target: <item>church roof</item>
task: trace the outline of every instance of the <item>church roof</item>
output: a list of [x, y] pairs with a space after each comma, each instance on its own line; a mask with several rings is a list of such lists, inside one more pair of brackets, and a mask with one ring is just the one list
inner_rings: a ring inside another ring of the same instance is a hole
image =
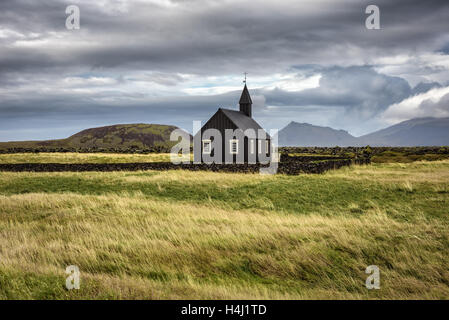
[[[240, 128], [243, 132], [244, 131], [248, 129], [253, 129], [257, 135], [259, 129], [265, 130], [252, 118], [239, 111], [227, 109], [220, 108], [220, 109], [224, 114], [226, 116], [236, 125], [239, 130]], [[264, 132], [267, 136], [269, 138], [268, 134], [264, 131]], [[260, 137], [263, 138], [267, 138], [265, 137]]]
[[252, 101], [248, 90], [246, 85], [245, 83], [244, 89], [243, 89], [239, 103], [240, 104], [252, 104]]

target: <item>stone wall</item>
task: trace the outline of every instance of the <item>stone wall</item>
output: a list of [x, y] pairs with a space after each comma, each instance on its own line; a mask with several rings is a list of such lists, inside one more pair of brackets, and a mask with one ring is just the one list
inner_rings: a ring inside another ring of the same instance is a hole
[[[168, 162], [154, 162], [152, 163], [120, 163], [92, 164], [86, 163], [82, 164], [38, 163], [4, 164], [0, 164], [0, 171], [23, 172], [21, 171], [40, 172], [59, 172], [68, 171], [75, 172], [98, 171], [127, 171], [150, 170], [180, 170], [225, 172], [246, 173], [258, 173], [260, 168], [265, 166], [258, 164], [184, 164], [178, 165]], [[278, 173], [282, 174], [295, 175], [302, 173], [322, 173], [328, 170], [334, 169], [355, 164], [365, 164], [369, 163], [369, 159], [358, 159], [354, 160], [348, 159], [338, 159], [332, 160], [311, 162], [289, 161], [279, 163]]]

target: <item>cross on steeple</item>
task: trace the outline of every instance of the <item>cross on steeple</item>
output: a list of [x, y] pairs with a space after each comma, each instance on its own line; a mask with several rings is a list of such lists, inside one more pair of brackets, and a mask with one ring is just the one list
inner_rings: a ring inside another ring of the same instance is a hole
[[[240, 111], [249, 117], [253, 116], [252, 115], [252, 101], [246, 84], [246, 80], [245, 78], [245, 83], [239, 102], [240, 107]], [[245, 71], [245, 75], [246, 77], [246, 73]]]
[[246, 84], [247, 80], [247, 74], [249, 73], [245, 72], [243, 73], [244, 75], [244, 79], [245, 80], [242, 82]]

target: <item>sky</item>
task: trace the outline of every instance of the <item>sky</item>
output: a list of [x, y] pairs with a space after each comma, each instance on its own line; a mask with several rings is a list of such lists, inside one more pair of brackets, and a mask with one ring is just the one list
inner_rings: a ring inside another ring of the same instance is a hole
[[[193, 120], [207, 121], [219, 107], [236, 109], [243, 85], [243, 73], [248, 72], [247, 82], [253, 101], [253, 117], [266, 129], [281, 129], [292, 121], [343, 129], [357, 137], [402, 121], [418, 117], [449, 117], [449, 1], [381, 0], [240, 1], [230, 0], [78, 0], [1, 0], [0, 5], [0, 141], [53, 139], [67, 137], [86, 128], [123, 123], [154, 123], [175, 125], [191, 132]], [[377, 5], [380, 11], [380, 30], [367, 29], [365, 8], [371, 4]], [[66, 8], [74, 4], [80, 9], [80, 29], [66, 29]]]

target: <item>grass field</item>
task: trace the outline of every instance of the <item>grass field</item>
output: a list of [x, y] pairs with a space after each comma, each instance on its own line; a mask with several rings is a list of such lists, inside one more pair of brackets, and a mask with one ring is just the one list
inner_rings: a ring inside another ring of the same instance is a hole
[[71, 153], [22, 153], [0, 154], [0, 164], [3, 163], [126, 163], [149, 162], [166, 162], [170, 161], [170, 153], [164, 153], [134, 154], [99, 153]]
[[[449, 159], [444, 161], [383, 164], [345, 168], [320, 175], [293, 176], [176, 171], [57, 173], [14, 173], [0, 172], [0, 298], [65, 299], [110, 299], [162, 298], [275, 299], [366, 299], [430, 299], [449, 298]], [[65, 267], [76, 264], [81, 270], [81, 289], [69, 291], [65, 289]], [[381, 274], [380, 290], [365, 289], [365, 267], [373, 264], [379, 266]]]

